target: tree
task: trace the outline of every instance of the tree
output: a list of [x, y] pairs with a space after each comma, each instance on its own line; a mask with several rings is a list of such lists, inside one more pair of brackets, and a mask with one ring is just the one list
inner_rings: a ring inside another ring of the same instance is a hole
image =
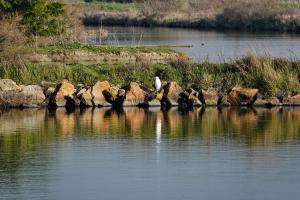
[[42, 35], [47, 36], [52, 35], [59, 34], [63, 32], [65, 28], [65, 24], [63, 18], [65, 12], [64, 11], [63, 4], [59, 2], [55, 1], [47, 0], [0, 0], [0, 9], [2, 14], [7, 15], [22, 15], [22, 23], [25, 24], [29, 32], [36, 35]]

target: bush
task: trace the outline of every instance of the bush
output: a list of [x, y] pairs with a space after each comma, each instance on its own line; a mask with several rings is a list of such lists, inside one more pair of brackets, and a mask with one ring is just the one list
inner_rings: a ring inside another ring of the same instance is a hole
[[59, 34], [63, 32], [65, 28], [65, 24], [62, 18], [64, 14], [63, 4], [55, 1], [43, 0], [34, 0], [36, 1], [26, 0], [21, 1], [17, 0], [4, 0], [0, 2], [0, 9], [5, 16], [10, 16], [21, 15], [23, 18], [22, 23], [26, 25], [27, 29], [31, 34], [40, 35], [46, 36]]

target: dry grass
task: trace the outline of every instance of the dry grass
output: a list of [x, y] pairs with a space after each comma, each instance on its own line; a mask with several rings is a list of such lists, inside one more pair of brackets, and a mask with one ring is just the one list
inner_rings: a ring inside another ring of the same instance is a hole
[[145, 0], [143, 12], [146, 16], [167, 21], [177, 20], [184, 21], [205, 21], [211, 21], [210, 27], [214, 26], [218, 28], [244, 29], [251, 30], [279, 30], [298, 31], [300, 24], [300, 0], [221, 0], [163, 0], [165, 1], [157, 0]]
[[19, 17], [14, 17], [12, 18], [2, 18], [0, 21], [0, 60], [16, 60], [19, 56], [18, 51], [20, 47], [24, 45], [28, 42], [28, 38], [26, 34], [26, 31], [24, 27], [20, 25], [21, 18]]
[[299, 63], [296, 62], [294, 63], [286, 59], [274, 59], [268, 56], [263, 57], [259, 57], [254, 54], [252, 54], [238, 61], [237, 62], [237, 66], [240, 71], [242, 80], [246, 85], [250, 87], [259, 88], [261, 93], [268, 95], [273, 95], [279, 92], [284, 92], [288, 94], [297, 93], [300, 91], [299, 74], [300, 76], [299, 67]]

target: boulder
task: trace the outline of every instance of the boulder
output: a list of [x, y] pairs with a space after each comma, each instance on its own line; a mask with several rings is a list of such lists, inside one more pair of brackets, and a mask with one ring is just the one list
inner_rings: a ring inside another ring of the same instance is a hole
[[258, 89], [247, 88], [243, 88], [239, 86], [236, 86], [228, 92], [227, 99], [229, 103], [233, 106], [246, 106], [253, 105], [257, 98], [258, 94]]
[[183, 91], [179, 84], [176, 82], [173, 81], [168, 83], [163, 87], [163, 96], [161, 100], [162, 105], [171, 106], [178, 106], [179, 101], [181, 97], [180, 95]]
[[287, 91], [280, 91], [276, 93], [275, 96], [279, 101], [282, 105], [283, 102], [285, 98], [285, 101], [289, 96]]
[[107, 102], [107, 101], [103, 93], [105, 90], [109, 91], [111, 87], [108, 81], [99, 81], [92, 87], [91, 94], [93, 98], [93, 102], [94, 106], [98, 107], [107, 106], [111, 106], [111, 104]]
[[[5, 84], [5, 85], [10, 87], [1, 87], [0, 94], [0, 107], [42, 107], [45, 101], [45, 96], [41, 87], [37, 85], [22, 86], [18, 86], [13, 82], [9, 81], [5, 82], [10, 84]], [[15, 90], [11, 90], [14, 86]]]
[[293, 96], [284, 98], [283, 101], [283, 106], [300, 106], [300, 94]]
[[0, 91], [0, 107], [19, 107], [21, 106], [23, 102], [20, 93], [20, 91], [12, 90], [7, 90], [5, 91]]
[[13, 80], [7, 79], [0, 79], [0, 91], [21, 91], [21, 87], [16, 84]]
[[[122, 91], [123, 93], [123, 90], [120, 90], [120, 88], [112, 86], [112, 87], [103, 91], [103, 94], [107, 102], [111, 104], [115, 104], [114, 103], [116, 100], [118, 96], [120, 91]], [[125, 98], [125, 93], [126, 93], [124, 89], [124, 93], [124, 94], [122, 94]]]
[[23, 102], [21, 106], [24, 107], [32, 108], [33, 107], [39, 107], [43, 106], [46, 98], [43, 92], [43, 88], [37, 85], [29, 85], [27, 86], [21, 86], [22, 89], [21, 94], [22, 99], [23, 97]]
[[144, 104], [140, 105], [143, 107], [159, 107], [161, 106], [161, 102], [160, 102], [163, 96], [163, 90], [159, 90], [161, 91], [156, 92], [158, 91], [148, 91], [146, 95]]
[[218, 91], [219, 90], [212, 88], [207, 89], [209, 90], [200, 90], [198, 94], [198, 99], [201, 101], [202, 105], [209, 106], [218, 106], [222, 103], [223, 99], [223, 97], [222, 93]]
[[56, 85], [56, 83], [48, 81], [41, 81], [41, 87], [45, 89], [47, 89], [51, 87], [55, 87]]
[[126, 95], [126, 91], [124, 89], [120, 89], [117, 87], [110, 87], [112, 88], [103, 91], [103, 94], [107, 102], [107, 106], [108, 105], [115, 107], [122, 107], [123, 105], [124, 100]]
[[80, 105], [86, 107], [93, 107], [93, 97], [91, 92], [91, 88], [85, 88], [81, 89], [77, 94], [77, 98], [78, 97], [80, 101]]
[[281, 105], [280, 100], [276, 97], [258, 97], [256, 101], [255, 101], [253, 105], [255, 106], [262, 107], [270, 107], [279, 106]]
[[66, 80], [63, 80], [60, 84], [56, 86], [55, 92], [51, 95], [50, 100], [50, 106], [61, 107], [66, 107], [66, 106], [70, 107], [79, 106], [79, 101], [76, 96], [75, 94], [76, 90], [73, 84]]
[[187, 91], [180, 93], [180, 97], [178, 101], [180, 107], [183, 108], [190, 108], [197, 107], [201, 106], [201, 102], [198, 97], [198, 92], [191, 88], [190, 87]]
[[55, 88], [53, 87], [49, 87], [44, 93], [46, 97], [47, 98], [51, 96], [55, 91]]
[[123, 104], [123, 106], [139, 106], [145, 103], [145, 101], [147, 93], [142, 89], [141, 88], [138, 83], [132, 82], [131, 82], [129, 86], [126, 89], [126, 95]]
[[202, 105], [202, 104], [199, 98], [198, 99], [199, 94], [200, 93], [194, 90], [195, 89], [189, 88], [191, 89], [187, 89], [189, 90], [187, 91], [189, 95], [188, 98], [188, 103], [189, 107], [198, 107]]

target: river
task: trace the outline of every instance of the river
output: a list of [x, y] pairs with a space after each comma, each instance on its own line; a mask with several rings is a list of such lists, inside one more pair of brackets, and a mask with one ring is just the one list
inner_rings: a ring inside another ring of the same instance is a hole
[[[231, 32], [206, 31], [194, 29], [172, 28], [159, 28], [155, 27], [151, 28], [135, 27], [104, 27], [110, 31], [108, 40], [100, 40], [99, 38], [93, 37], [88, 38], [87, 42], [99, 44], [120, 45], [193, 45], [193, 48], [174, 48], [177, 50], [192, 56], [194, 62], [201, 62], [205, 61], [218, 62], [230, 61], [248, 54], [253, 53], [260, 55], [270, 55], [276, 57], [290, 58], [298, 61], [300, 53], [300, 34], [277, 33], [271, 32], [267, 33]], [[96, 30], [98, 29], [89, 27], [88, 30]]]
[[67, 200], [122, 199], [142, 199], [146, 200], [161, 199], [194, 199], [267, 200], [298, 199], [300, 194], [300, 109], [282, 109], [218, 108], [195, 109], [191, 111], [181, 111], [176, 108], [163, 112], [158, 108], [145, 109], [129, 108], [117, 111], [108, 109], [92, 109], [69, 111], [60, 108], [56, 110], [38, 109], [13, 110], [0, 111], [0, 199], [44, 200], [61, 199]]

